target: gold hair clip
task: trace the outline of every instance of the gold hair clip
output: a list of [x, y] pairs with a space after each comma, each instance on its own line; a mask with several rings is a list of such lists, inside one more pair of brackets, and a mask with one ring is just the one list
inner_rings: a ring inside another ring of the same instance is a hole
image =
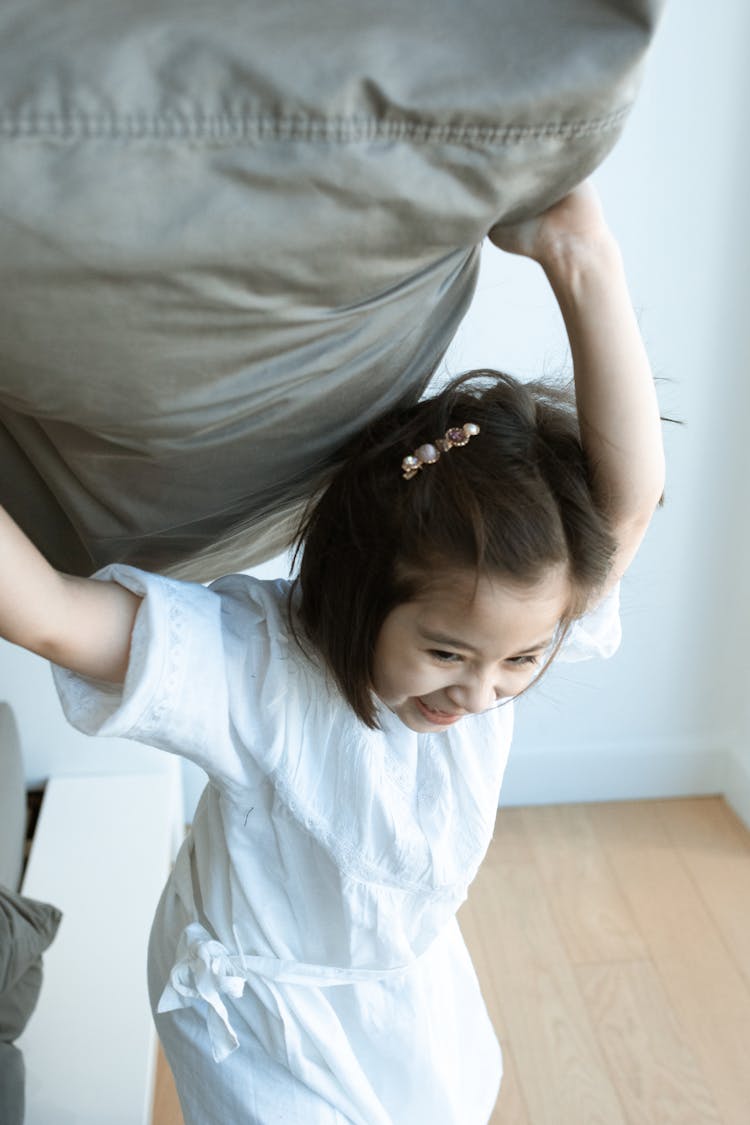
[[443, 438], [437, 439], [434, 444], [426, 443], [417, 448], [414, 452], [403, 459], [401, 466], [403, 479], [407, 480], [411, 479], [426, 465], [433, 464], [438, 461], [442, 453], [446, 452], [452, 448], [466, 445], [472, 437], [480, 433], [480, 427], [474, 423], [469, 422], [460, 427], [453, 427], [447, 430]]

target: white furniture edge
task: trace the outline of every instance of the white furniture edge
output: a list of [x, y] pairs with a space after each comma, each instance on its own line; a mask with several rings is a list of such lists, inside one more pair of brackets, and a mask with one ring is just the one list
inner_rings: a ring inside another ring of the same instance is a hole
[[57, 905], [64, 914], [57, 936], [44, 957], [44, 978], [39, 1004], [19, 1042], [26, 1063], [26, 1125], [150, 1125], [155, 1072], [156, 1040], [147, 994], [146, 953], [152, 915], [171, 864], [183, 822], [179, 761], [159, 773], [53, 778], [48, 782], [22, 889], [24, 894]]

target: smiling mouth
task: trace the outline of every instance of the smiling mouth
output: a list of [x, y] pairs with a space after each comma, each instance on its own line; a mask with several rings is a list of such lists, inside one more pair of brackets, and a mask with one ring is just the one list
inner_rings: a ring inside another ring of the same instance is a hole
[[423, 715], [430, 723], [438, 725], [449, 725], [455, 722], [462, 717], [462, 713], [449, 713], [433, 709], [429, 707], [418, 697], [416, 697], [416, 702], [419, 709]]

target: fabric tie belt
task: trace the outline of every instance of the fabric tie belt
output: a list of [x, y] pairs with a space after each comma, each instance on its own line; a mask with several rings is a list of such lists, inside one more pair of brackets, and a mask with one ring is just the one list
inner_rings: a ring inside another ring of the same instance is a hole
[[207, 1024], [214, 1060], [220, 1063], [240, 1045], [232, 1026], [222, 996], [239, 999], [248, 980], [254, 975], [273, 982], [314, 987], [327, 987], [395, 978], [404, 974], [415, 962], [387, 969], [359, 969], [313, 964], [244, 953], [233, 954], [197, 921], [183, 929], [177, 948], [177, 958], [158, 1004], [157, 1012], [167, 1012], [188, 1006], [190, 1000], [201, 999], [208, 1003]]

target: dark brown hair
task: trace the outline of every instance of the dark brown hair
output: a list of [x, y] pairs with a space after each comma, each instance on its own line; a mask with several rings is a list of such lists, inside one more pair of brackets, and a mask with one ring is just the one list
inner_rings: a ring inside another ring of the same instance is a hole
[[[459, 568], [532, 586], [553, 566], [567, 564], [573, 598], [563, 628], [583, 612], [593, 593], [605, 582], [616, 545], [592, 497], [590, 472], [581, 446], [572, 390], [541, 382], [523, 383], [498, 371], [477, 370], [453, 380], [443, 390], [413, 406], [392, 411], [378, 419], [345, 448], [326, 490], [307, 510], [298, 533], [297, 552], [302, 551], [297, 619], [303, 630], [302, 644], [309, 642], [320, 655], [355, 713], [370, 727], [377, 726], [372, 688], [372, 662], [376, 641], [385, 618], [398, 605], [415, 599], [436, 572]], [[475, 422], [481, 430], [467, 445], [449, 451], [408, 481], [401, 478], [401, 458], [466, 422]]]

